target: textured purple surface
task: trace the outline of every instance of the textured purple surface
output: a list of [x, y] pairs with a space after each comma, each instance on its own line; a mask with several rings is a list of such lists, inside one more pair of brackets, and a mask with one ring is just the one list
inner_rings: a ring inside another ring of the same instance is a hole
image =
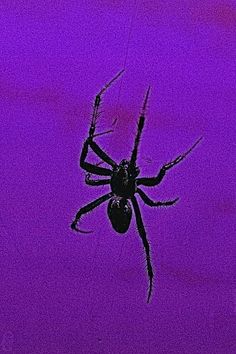
[[[0, 350], [18, 353], [214, 353], [235, 353], [235, 321], [236, 293], [234, 281], [235, 217], [235, 71], [236, 5], [234, 1], [105, 1], [0, 1], [1, 35], [0, 42], [1, 186], [0, 265], [1, 269], [0, 308]], [[152, 302], [147, 306], [146, 301], [148, 283], [143, 249], [133, 220], [129, 232], [123, 237], [113, 231], [107, 217], [105, 204], [83, 219], [82, 226], [95, 229], [92, 235], [73, 234], [69, 226], [77, 210], [86, 203], [107, 192], [108, 187], [90, 188], [84, 185], [84, 174], [78, 167], [78, 157], [88, 130], [94, 96], [106, 81], [125, 66], [126, 71], [122, 78], [108, 91], [103, 104], [104, 113], [99, 120], [100, 129], [109, 128], [113, 119], [118, 118], [115, 133], [99, 138], [100, 143], [117, 161], [129, 157], [144, 93], [149, 84], [152, 88], [147, 117], [138, 160], [143, 175], [155, 175], [162, 164], [184, 152], [202, 134], [205, 139], [185, 161], [169, 172], [162, 184], [156, 188], [143, 188], [153, 199], [164, 200], [179, 196], [180, 200], [175, 207], [155, 210], [140, 203], [144, 220], [151, 246], [155, 280]]]

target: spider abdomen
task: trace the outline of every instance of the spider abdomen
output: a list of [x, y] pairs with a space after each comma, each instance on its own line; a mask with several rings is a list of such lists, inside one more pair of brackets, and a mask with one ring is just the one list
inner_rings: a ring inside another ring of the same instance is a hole
[[132, 209], [129, 200], [121, 197], [115, 196], [110, 199], [108, 206], [108, 215], [114, 229], [116, 231], [119, 233], [125, 233], [128, 229], [131, 221], [132, 213]]

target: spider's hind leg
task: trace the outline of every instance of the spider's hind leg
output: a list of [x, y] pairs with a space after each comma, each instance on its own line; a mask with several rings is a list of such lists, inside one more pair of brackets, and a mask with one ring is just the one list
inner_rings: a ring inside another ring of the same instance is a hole
[[132, 202], [135, 213], [137, 224], [138, 229], [140, 236], [142, 240], [146, 255], [147, 268], [148, 272], [149, 280], [149, 284], [148, 297], [147, 302], [149, 303], [152, 291], [153, 285], [153, 276], [154, 276], [151, 262], [150, 249], [149, 243], [146, 236], [146, 232], [143, 223], [139, 206], [137, 200], [135, 196], [133, 196], [131, 200]]
[[82, 215], [83, 215], [89, 212], [98, 206], [102, 203], [111, 198], [113, 194], [112, 192], [109, 193], [104, 195], [90, 203], [80, 209], [79, 210], [77, 213], [75, 218], [71, 225], [71, 228], [76, 231], [78, 232], [85, 233], [90, 233], [93, 231], [86, 231], [82, 230], [77, 227], [77, 223], [78, 223]]

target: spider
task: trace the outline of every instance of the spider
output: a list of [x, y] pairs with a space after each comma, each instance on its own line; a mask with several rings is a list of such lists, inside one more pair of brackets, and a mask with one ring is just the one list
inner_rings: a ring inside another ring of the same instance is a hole
[[[152, 292], [154, 275], [151, 261], [150, 248], [137, 199], [135, 194], [139, 195], [146, 205], [153, 207], [162, 207], [171, 206], [175, 204], [179, 198], [167, 201], [154, 201], [149, 198], [139, 186], [143, 186], [152, 187], [158, 185], [163, 179], [167, 171], [182, 161], [196, 146], [201, 141], [202, 137], [197, 140], [186, 152], [180, 155], [172, 161], [162, 166], [158, 174], [153, 177], [144, 177], [138, 178], [140, 171], [136, 164], [139, 144], [144, 126], [147, 103], [150, 91], [150, 85], [145, 95], [140, 117], [139, 118], [138, 127], [130, 160], [124, 159], [118, 164], [101, 149], [94, 140], [94, 138], [103, 134], [111, 132], [112, 130], [97, 134], [95, 134], [96, 122], [100, 113], [99, 109], [101, 102], [101, 97], [111, 84], [118, 79], [125, 70], [121, 70], [113, 79], [104, 86], [96, 96], [93, 108], [92, 120], [90, 126], [88, 138], [85, 140], [80, 157], [80, 167], [87, 172], [85, 180], [86, 185], [97, 186], [110, 185], [111, 191], [86, 205], [78, 211], [74, 220], [71, 225], [72, 229], [78, 232], [85, 233], [93, 232], [81, 230], [77, 225], [82, 215], [86, 214], [104, 202], [109, 200], [107, 211], [113, 228], [116, 232], [121, 234], [126, 233], [130, 225], [132, 214], [132, 205], [136, 219], [138, 231], [143, 244], [146, 256], [146, 260], [149, 283], [147, 302], [149, 302]], [[91, 164], [86, 161], [89, 146], [97, 156], [104, 162], [111, 166], [110, 169]], [[91, 180], [91, 174], [95, 174], [101, 176], [107, 176], [110, 178], [104, 179]]]

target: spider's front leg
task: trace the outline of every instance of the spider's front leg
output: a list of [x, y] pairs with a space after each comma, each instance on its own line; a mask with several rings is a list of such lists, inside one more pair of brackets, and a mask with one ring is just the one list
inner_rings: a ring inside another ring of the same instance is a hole
[[[99, 186], [103, 185], [110, 184], [110, 179], [99, 180], [95, 180], [91, 178], [91, 173], [87, 173], [85, 177], [85, 182], [87, 185], [94, 186]], [[103, 161], [101, 161], [96, 164], [96, 166], [102, 165]]]
[[167, 171], [182, 161], [197, 145], [202, 139], [202, 137], [198, 139], [189, 150], [182, 154], [172, 161], [164, 165], [160, 170], [157, 176], [156, 177], [144, 178], [137, 178], [137, 185], [154, 186], [158, 185], [161, 182]]
[[87, 185], [94, 186], [100, 186], [110, 184], [110, 179], [98, 180], [91, 179], [91, 174], [89, 173], [87, 173], [85, 178], [85, 182]]
[[111, 85], [125, 70], [121, 70], [117, 75], [104, 86], [96, 96], [93, 109], [92, 119], [89, 131], [89, 136], [84, 143], [80, 159], [80, 166], [88, 172], [100, 175], [110, 176], [113, 172], [111, 170], [103, 168], [90, 164], [85, 161], [88, 153], [88, 147], [90, 146], [97, 156], [101, 158], [105, 162], [114, 168], [117, 166], [116, 162], [112, 159], [97, 145], [93, 139], [97, 136], [111, 132], [111, 130], [103, 133], [95, 134], [96, 125], [97, 119], [100, 113], [99, 109], [101, 102], [101, 98], [104, 93]]
[[106, 131], [108, 132], [100, 133], [95, 135], [96, 123], [98, 116], [100, 115], [99, 108], [101, 104], [101, 98], [102, 96], [105, 92], [112, 84], [115, 81], [121, 76], [124, 71], [124, 69], [123, 69], [114, 77], [107, 83], [105, 85], [99, 92], [96, 96], [93, 108], [92, 120], [91, 125], [89, 131], [89, 137], [92, 139], [96, 136], [104, 134], [112, 131], [113, 130]]
[[95, 144], [89, 137], [84, 143], [80, 158], [80, 167], [82, 168], [89, 173], [91, 173], [103, 176], [111, 176], [112, 172], [111, 170], [94, 165], [85, 161], [88, 154], [88, 147], [91, 146], [91, 141], [93, 143]]

